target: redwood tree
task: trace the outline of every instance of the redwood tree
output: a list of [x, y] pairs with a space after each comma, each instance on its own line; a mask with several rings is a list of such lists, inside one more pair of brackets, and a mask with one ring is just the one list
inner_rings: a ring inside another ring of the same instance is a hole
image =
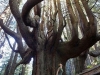
[[[20, 0], [9, 0], [9, 4], [11, 12], [13, 15], [17, 23], [18, 28], [21, 34], [15, 32], [11, 30], [4, 25], [3, 20], [4, 19], [0, 18], [0, 25], [5, 32], [14, 38], [18, 45], [18, 50], [12, 50], [15, 52], [19, 53], [22, 59], [22, 61], [17, 64], [16, 67], [21, 64], [26, 64], [30, 62], [31, 58], [34, 58], [33, 64], [33, 68], [32, 75], [55, 75], [58, 67], [58, 64], [61, 63], [65, 66], [66, 61], [71, 58], [77, 57], [78, 56], [89, 49], [89, 48], [97, 42], [100, 38], [99, 34], [97, 34], [97, 22], [93, 14], [88, 5], [88, 1], [86, 0], [63, 0], [64, 2], [64, 4], [62, 5], [60, 0], [51, 0], [47, 2], [46, 0], [27, 0], [22, 9], [22, 11], [20, 14], [19, 7]], [[22, 36], [28, 46], [27, 50], [24, 49], [22, 39]], [[82, 38], [79, 38], [79, 34], [81, 33], [82, 34]], [[65, 36], [64, 37], [64, 38], [61, 37]], [[70, 39], [67, 38], [70, 37]], [[80, 32], [79, 30], [80, 28]]]

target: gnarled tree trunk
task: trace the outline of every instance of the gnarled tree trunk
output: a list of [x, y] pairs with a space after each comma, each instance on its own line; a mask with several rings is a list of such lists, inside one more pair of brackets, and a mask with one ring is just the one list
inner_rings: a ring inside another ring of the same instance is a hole
[[[78, 56], [85, 51], [95, 44], [99, 39], [100, 41], [100, 36], [98, 35], [97, 34], [96, 20], [92, 12], [89, 8], [88, 4], [86, 0], [69, 0], [64, 0], [66, 4], [65, 3], [65, 7], [62, 6], [61, 7], [61, 2], [60, 0], [46, 1], [44, 1], [44, 5], [46, 5], [45, 2], [49, 3], [48, 4], [47, 8], [44, 9], [44, 6], [43, 9], [44, 10], [40, 10], [42, 9], [40, 2], [43, 0], [27, 0], [27, 1], [24, 5], [22, 10], [22, 14], [20, 14], [18, 6], [17, 0], [9, 0], [9, 3], [11, 11], [18, 25], [21, 35], [12, 31], [4, 25], [2, 20], [0, 18], [0, 24], [2, 28], [5, 32], [13, 37], [16, 41], [18, 45], [18, 49], [17, 51], [13, 50], [18, 53], [19, 53], [22, 59], [22, 60], [18, 65], [22, 64], [26, 64], [30, 62], [31, 58], [34, 58], [33, 65], [33, 70], [32, 75], [55, 75], [58, 67], [58, 64], [61, 63], [65, 66], [66, 61], [71, 58], [77, 57]], [[68, 41], [63, 38], [62, 37], [62, 32], [65, 32], [65, 27], [67, 26], [71, 28], [68, 28], [68, 32], [70, 29], [70, 33], [71, 39], [69, 40]], [[23, 46], [23, 41], [22, 43], [21, 34], [22, 36], [29, 48], [26, 51], [25, 48]], [[82, 35], [83, 34], [84, 34], [81, 39], [78, 36], [80, 32], [78, 31], [78, 27], [80, 27]], [[66, 7], [68, 13], [67, 14], [63, 11], [62, 7], [64, 8]], [[30, 16], [31, 12], [33, 15], [33, 11], [30, 10], [34, 7], [34, 15], [36, 16]], [[66, 18], [70, 19], [70, 20], [67, 24], [66, 19]], [[83, 8], [81, 5], [82, 4], [83, 4]], [[82, 59], [84, 59], [83, 61], [86, 59], [84, 58]], [[81, 3], [80, 5], [80, 1], [81, 1]], [[88, 14], [87, 15], [87, 16], [84, 15]], [[30, 26], [31, 28], [31, 29], [29, 28]], [[63, 73], [64, 75], [66, 74], [64, 73]], [[53, 3], [55, 4], [50, 4]], [[68, 15], [67, 17], [65, 16]], [[88, 20], [87, 18], [88, 16]]]
[[[56, 72], [59, 66], [59, 65], [61, 63], [63, 64], [63, 70], [65, 69], [65, 63], [62, 62], [61, 58], [59, 57], [59, 55], [56, 53], [55, 54], [50, 53], [51, 52], [46, 50], [44, 51], [39, 52], [39, 54], [37, 54], [37, 56], [35, 57], [35, 59], [33, 63], [35, 64], [33, 65], [33, 74], [32, 75], [56, 75]], [[64, 72], [63, 75], [65, 75]], [[65, 72], [65, 71], [64, 71]]]

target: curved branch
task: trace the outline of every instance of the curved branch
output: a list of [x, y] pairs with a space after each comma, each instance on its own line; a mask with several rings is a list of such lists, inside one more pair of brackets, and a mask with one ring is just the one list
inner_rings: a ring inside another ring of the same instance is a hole
[[[34, 24], [34, 23], [32, 23], [32, 21], [30, 20], [30, 18], [28, 18], [29, 14], [30, 11], [34, 6], [36, 7], [35, 5], [37, 5], [40, 2], [44, 0], [27, 0], [27, 2], [24, 5], [22, 10], [22, 18], [26, 26], [34, 26], [34, 25], [31, 25], [31, 23]], [[38, 15], [40, 15], [40, 13]], [[36, 9], [37, 9], [37, 8]], [[40, 9], [39, 9], [40, 10]], [[37, 14], [37, 13], [36, 14]]]
[[88, 29], [88, 24], [87, 26], [88, 22], [82, 8], [81, 7], [80, 2], [79, 4], [79, 0], [73, 0], [75, 1], [75, 5], [77, 9], [78, 15], [79, 13], [80, 21], [81, 21], [80, 24], [80, 28], [83, 34], [84, 35]]
[[[33, 38], [26, 25], [23, 23], [21, 15], [18, 8], [17, 0], [9, 0], [9, 6], [10, 4], [11, 11], [15, 18], [19, 27], [21, 35], [22, 35], [28, 46], [34, 50], [35, 50], [34, 47], [35, 49], [35, 44], [33, 40]], [[27, 0], [29, 1], [31, 0]], [[26, 8], [25, 10], [27, 10]], [[33, 1], [34, 1], [35, 0], [33, 0]], [[37, 1], [38, 1], [39, 0], [37, 0]]]
[[[25, 51], [23, 49], [22, 39], [21, 39], [21, 36], [18, 33], [15, 33], [15, 32], [6, 27], [3, 23], [3, 20], [2, 19], [0, 19], [0, 24], [5, 33], [9, 34], [10, 36], [12, 36], [16, 41], [18, 43], [18, 47], [20, 49], [19, 52], [21, 56], [23, 56], [23, 52]], [[14, 50], [15, 52], [18, 52], [18, 51], [16, 51]], [[10, 43], [10, 41], [8, 43]], [[7, 36], [6, 36], [7, 39]], [[13, 49], [12, 50], [13, 50]]]
[[[57, 1], [57, 4], [58, 4], [58, 18], [59, 18], [59, 28], [58, 29], [57, 37], [59, 37], [58, 40], [61, 38], [61, 35], [64, 28], [66, 26], [66, 21], [65, 21], [65, 18], [63, 17], [62, 11], [61, 11], [61, 4], [60, 4], [60, 0]], [[65, 22], [63, 23], [63, 22]], [[65, 23], [65, 24], [64, 24]]]
[[88, 54], [94, 57], [96, 57], [100, 55], [100, 50], [93, 50], [95, 51], [90, 51]]
[[[93, 13], [90, 9], [88, 5], [85, 0], [84, 1], [82, 0], [81, 1], [86, 12], [89, 19], [88, 27], [89, 25], [89, 28], [90, 26], [89, 31], [91, 31], [92, 35], [92, 36], [96, 36], [97, 32], [97, 22], [96, 18], [95, 18]], [[87, 35], [90, 36], [91, 34]]]
[[[99, 40], [97, 40], [96, 36], [93, 35], [91, 28], [90, 31], [87, 31], [87, 34], [84, 35], [84, 37], [82, 39], [79, 40], [79, 42], [75, 43], [75, 45], [72, 44], [71, 42], [66, 42], [66, 43], [61, 44], [58, 46], [58, 49], [57, 49], [62, 57], [67, 59], [67, 58], [73, 58], [73, 57], [76, 57], [80, 55], [83, 52], [90, 48], [92, 46]], [[66, 58], [66, 57], [68, 57]]]
[[17, 38], [19, 37], [17, 33], [14, 32], [8, 28], [3, 24], [3, 20], [1, 18], [0, 21], [0, 25], [3, 30], [8, 34], [16, 39]]
[[96, 23], [94, 22], [95, 20], [94, 14], [92, 12], [89, 7], [87, 2], [85, 1], [87, 0], [81, 0], [81, 1], [86, 12], [89, 19], [89, 22], [92, 24]]
[[24, 56], [20, 62], [16, 64], [15, 69], [21, 64], [28, 64], [30, 61], [32, 57], [32, 51], [29, 47], [27, 50], [28, 51], [26, 51]]
[[70, 0], [66, 0], [67, 8], [68, 8], [69, 16], [71, 20], [72, 28], [72, 32], [71, 33], [72, 37], [71, 41], [77, 41], [78, 39], [78, 21], [77, 16], [75, 16], [73, 8], [71, 4], [71, 1]]
[[24, 6], [22, 10], [22, 17], [23, 19], [27, 17], [29, 13], [32, 8], [33, 7], [40, 2], [44, 0], [27, 0], [27, 1]]
[[[19, 51], [14, 49], [11, 45], [10, 41], [6, 33], [5, 32], [5, 36], [7, 39], [10, 47], [14, 52], [18, 53]], [[14, 45], [16, 44], [15, 42]]]

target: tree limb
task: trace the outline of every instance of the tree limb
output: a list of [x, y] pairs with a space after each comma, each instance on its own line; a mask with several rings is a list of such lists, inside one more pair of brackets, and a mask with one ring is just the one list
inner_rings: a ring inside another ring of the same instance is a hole
[[3, 24], [3, 20], [1, 18], [0, 21], [0, 25], [5, 32], [16, 39], [19, 37], [17, 33], [14, 32], [8, 28]]
[[[22, 10], [22, 18], [24, 23], [25, 23], [26, 26], [33, 26], [34, 27], [34, 23], [31, 20], [29, 16], [30, 11], [35, 6], [36, 9], [37, 9], [37, 12], [35, 14], [37, 14], [38, 16], [40, 16], [40, 12], [41, 12], [40, 10], [41, 10], [40, 7], [38, 7], [38, 5], [37, 4], [40, 2], [44, 0], [27, 0], [27, 2], [24, 5]], [[35, 5], [37, 5], [37, 8], [36, 7]], [[39, 10], [38, 9], [39, 8]], [[38, 11], [39, 11], [39, 12]]]
[[74, 13], [74, 11], [70, 0], [66, 0], [67, 8], [68, 8], [69, 16], [71, 20], [72, 28], [72, 34], [71, 32], [72, 39], [70, 40], [74, 41], [77, 41], [78, 39], [78, 21], [77, 17]]
[[4, 45], [6, 38], [4, 38], [4, 39], [0, 44], [0, 48]]
[[100, 50], [93, 50], [95, 51], [90, 51], [88, 54], [94, 57], [96, 57], [100, 55]]
[[[10, 4], [11, 11], [15, 18], [19, 27], [21, 35], [22, 35], [28, 46], [34, 50], [35, 50], [35, 44], [33, 40], [33, 38], [30, 32], [27, 27], [23, 22], [21, 16], [21, 15], [18, 8], [17, 0], [9, 0], [9, 6]], [[27, 10], [26, 8], [25, 10]], [[28, 0], [28, 1], [29, 1], [30, 0]], [[33, 0], [33, 1], [34, 1], [35, 0]], [[37, 0], [37, 1], [38, 1], [39, 0]], [[33, 2], [33, 4], [34, 4], [34, 3]]]
[[[6, 33], [5, 32], [5, 37], [6, 37], [10, 47], [14, 52], [18, 53], [19, 51], [14, 49], [11, 45], [10, 41]], [[14, 44], [16, 44], [15, 42]]]
[[92, 9], [96, 4], [98, 1], [99, 0], [96, 0], [96, 2], [94, 4], [90, 9], [91, 11]]

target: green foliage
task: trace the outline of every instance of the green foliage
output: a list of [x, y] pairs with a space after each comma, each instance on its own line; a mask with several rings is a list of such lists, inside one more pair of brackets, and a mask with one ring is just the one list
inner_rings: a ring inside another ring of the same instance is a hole
[[93, 67], [93, 65], [88, 65], [87, 68], [89, 69]]

